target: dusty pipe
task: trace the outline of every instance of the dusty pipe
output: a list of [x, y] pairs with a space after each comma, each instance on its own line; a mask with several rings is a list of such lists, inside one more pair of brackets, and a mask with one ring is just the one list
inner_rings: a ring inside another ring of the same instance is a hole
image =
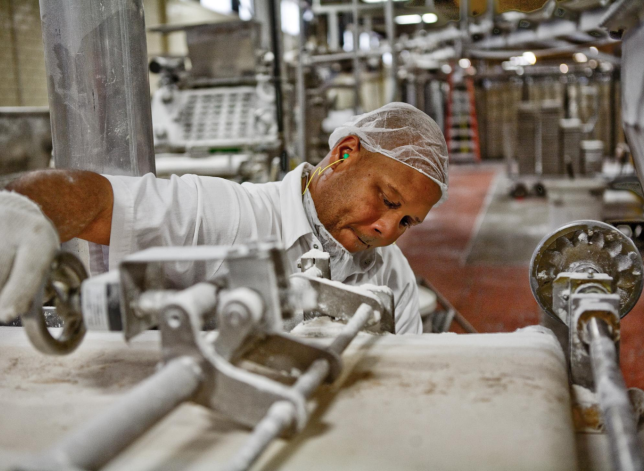
[[[224, 469], [226, 471], [244, 471], [250, 468], [272, 441], [279, 436], [287, 427], [291, 425], [295, 417], [295, 411], [292, 405], [284, 400], [272, 405], [264, 419], [254, 428], [253, 432], [245, 444], [237, 453]], [[344, 351], [373, 314], [373, 308], [363, 303], [342, 331], [328, 348], [332, 352], [339, 355]], [[321, 359], [313, 362], [305, 373], [300, 377], [292, 388], [306, 398], [311, 396], [328, 375], [330, 366], [327, 360]]]
[[201, 383], [201, 369], [196, 361], [189, 357], [180, 357], [170, 362], [158, 372], [143, 382], [97, 417], [68, 435], [59, 443], [43, 455], [19, 469], [25, 470], [58, 469], [72, 469], [95, 470], [102, 467], [179, 405], [188, 400], [195, 394]]
[[147, 50], [142, 0], [40, 0], [40, 9], [47, 76], [55, 167], [90, 170], [101, 173], [136, 176], [155, 171], [149, 84], [147, 66]]
[[304, 16], [307, 6], [306, 2], [299, 2], [299, 25], [298, 48], [298, 58], [296, 71], [297, 77], [297, 89], [298, 117], [297, 130], [300, 159], [304, 162], [308, 162], [307, 150], [308, 148], [306, 137], [307, 133], [307, 112], [308, 106], [306, 94], [306, 89], [304, 68], [304, 64], [306, 53], [306, 25], [304, 20]]
[[618, 363], [615, 345], [608, 331], [608, 327], [604, 321], [594, 318], [588, 321], [587, 329], [592, 367], [596, 391], [602, 413], [604, 423], [607, 429], [610, 443], [612, 462], [616, 471], [644, 471], [644, 459], [638, 437], [635, 417]]
[[396, 32], [394, 16], [394, 0], [387, 0], [385, 6], [385, 19], [386, 33], [391, 49], [391, 61], [389, 89], [385, 99], [387, 103], [398, 101], [398, 58], [396, 44]]
[[359, 29], [359, 0], [352, 0], [352, 10], [353, 32], [352, 30], [353, 38], [353, 66], [354, 88], [354, 114], [359, 114], [361, 107], [360, 88], [361, 90], [360, 62], [359, 49], [360, 51], [359, 36], [360, 38]]

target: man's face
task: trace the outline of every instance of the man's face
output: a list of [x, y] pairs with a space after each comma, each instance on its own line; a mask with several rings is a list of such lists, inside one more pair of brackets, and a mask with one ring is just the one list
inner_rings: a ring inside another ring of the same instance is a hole
[[319, 219], [334, 238], [348, 250], [353, 253], [375, 247], [387, 246], [393, 243], [410, 227], [423, 221], [429, 211], [439, 200], [441, 196], [440, 187], [430, 179], [416, 170], [391, 158], [378, 154], [370, 153], [361, 148], [357, 138], [350, 136], [342, 141], [321, 164], [325, 166], [347, 153], [350, 157], [335, 165], [313, 180], [310, 188]]

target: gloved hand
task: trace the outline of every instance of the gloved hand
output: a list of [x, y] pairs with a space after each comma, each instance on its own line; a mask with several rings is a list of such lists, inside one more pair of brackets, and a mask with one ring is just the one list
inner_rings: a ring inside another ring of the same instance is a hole
[[28, 310], [60, 246], [60, 242], [57, 230], [36, 204], [26, 197], [14, 192], [0, 191], [0, 321], [9, 322]]

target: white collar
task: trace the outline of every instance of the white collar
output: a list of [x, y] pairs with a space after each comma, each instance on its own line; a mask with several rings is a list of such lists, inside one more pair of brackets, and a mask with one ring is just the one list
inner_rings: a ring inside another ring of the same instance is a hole
[[[309, 227], [320, 242], [324, 251], [330, 254], [331, 267], [331, 276], [333, 280], [343, 282], [353, 275], [366, 273], [373, 269], [379, 269], [382, 264], [382, 258], [377, 248], [369, 249], [352, 254], [341, 245], [327, 230], [318, 218], [314, 202], [310, 193], [307, 191], [300, 199]], [[306, 163], [299, 175], [309, 175], [313, 167]]]

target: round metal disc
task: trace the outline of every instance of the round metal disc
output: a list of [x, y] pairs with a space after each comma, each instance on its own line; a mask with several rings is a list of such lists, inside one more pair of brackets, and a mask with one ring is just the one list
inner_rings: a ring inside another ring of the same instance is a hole
[[579, 220], [564, 226], [542, 239], [535, 250], [530, 265], [530, 283], [532, 292], [540, 307], [553, 318], [561, 320], [553, 311], [552, 284], [559, 273], [568, 272], [584, 272], [603, 273], [613, 277], [612, 292], [620, 295], [620, 317], [624, 317], [632, 308], [640, 297], [643, 284], [643, 268], [642, 259], [632, 240], [612, 226], [602, 222], [589, 220]]

